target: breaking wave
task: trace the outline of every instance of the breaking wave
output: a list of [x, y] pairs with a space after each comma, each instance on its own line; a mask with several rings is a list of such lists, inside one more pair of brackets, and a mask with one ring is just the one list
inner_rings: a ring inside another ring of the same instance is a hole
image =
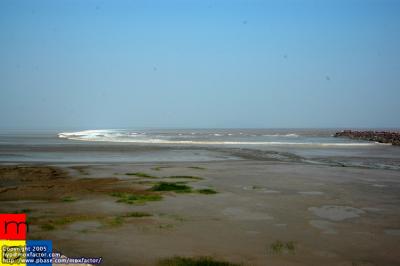
[[[328, 147], [365, 146], [377, 145], [377, 143], [369, 142], [360, 142], [338, 139], [328, 136], [324, 138], [318, 137], [304, 137], [294, 133], [284, 134], [255, 134], [251, 132], [247, 134], [242, 132], [236, 133], [229, 132], [221, 133], [199, 132], [191, 132], [187, 133], [183, 132], [146, 132], [110, 129], [104, 130], [88, 130], [73, 132], [63, 132], [58, 134], [58, 137], [61, 138], [78, 141], [131, 143], [144, 144], [165, 144], [198, 145], [250, 145], [301, 146]], [[296, 141], [291, 140], [296, 138]]]

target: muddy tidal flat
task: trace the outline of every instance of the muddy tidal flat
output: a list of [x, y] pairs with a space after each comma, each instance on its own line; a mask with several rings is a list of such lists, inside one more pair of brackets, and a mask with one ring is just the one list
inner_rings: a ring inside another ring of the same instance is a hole
[[399, 171], [279, 162], [242, 160], [236, 161], [154, 163], [71, 164], [55, 165], [16, 164], [0, 166], [0, 213], [27, 213], [30, 223], [29, 239], [51, 239], [55, 249], [70, 257], [103, 257], [103, 265], [159, 265], [160, 261], [177, 256], [188, 258], [206, 257], [239, 265], [400, 265], [400, 180]]

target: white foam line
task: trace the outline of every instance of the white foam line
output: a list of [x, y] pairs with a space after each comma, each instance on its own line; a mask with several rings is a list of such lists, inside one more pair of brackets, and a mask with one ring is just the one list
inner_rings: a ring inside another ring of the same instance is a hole
[[261, 136], [272, 137], [299, 137], [299, 135], [292, 133], [288, 134], [265, 134]]
[[227, 141], [173, 141], [158, 139], [150, 139], [144, 140], [134, 139], [130, 140], [124, 139], [113, 139], [93, 136], [81, 137], [77, 134], [66, 135], [65, 133], [61, 133], [57, 135], [61, 138], [65, 138], [71, 140], [83, 141], [100, 142], [109, 142], [132, 143], [140, 143], [144, 144], [148, 143], [153, 144], [180, 144], [203, 145], [280, 145], [313, 146], [320, 146], [324, 147], [335, 146], [349, 147], [354, 146], [367, 146], [376, 145], [379, 143], [314, 143], [282, 142], [249, 142]]

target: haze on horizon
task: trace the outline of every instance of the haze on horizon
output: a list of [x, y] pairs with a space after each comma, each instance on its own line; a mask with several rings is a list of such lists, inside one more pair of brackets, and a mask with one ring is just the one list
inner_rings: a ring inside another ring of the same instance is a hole
[[215, 128], [284, 128], [339, 127], [400, 128], [400, 1], [355, 1], [166, 1], [34, 1], [2, 0], [0, 6], [0, 129], [68, 129], [156, 127]]

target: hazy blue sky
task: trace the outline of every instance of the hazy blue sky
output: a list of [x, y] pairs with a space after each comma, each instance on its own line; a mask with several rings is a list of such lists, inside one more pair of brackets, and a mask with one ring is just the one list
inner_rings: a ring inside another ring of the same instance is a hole
[[137, 1], [33, 1], [0, 0], [0, 128], [15, 129], [41, 129], [167, 127], [400, 127], [400, 1], [357, 1], [345, 0], [319, 1]]

